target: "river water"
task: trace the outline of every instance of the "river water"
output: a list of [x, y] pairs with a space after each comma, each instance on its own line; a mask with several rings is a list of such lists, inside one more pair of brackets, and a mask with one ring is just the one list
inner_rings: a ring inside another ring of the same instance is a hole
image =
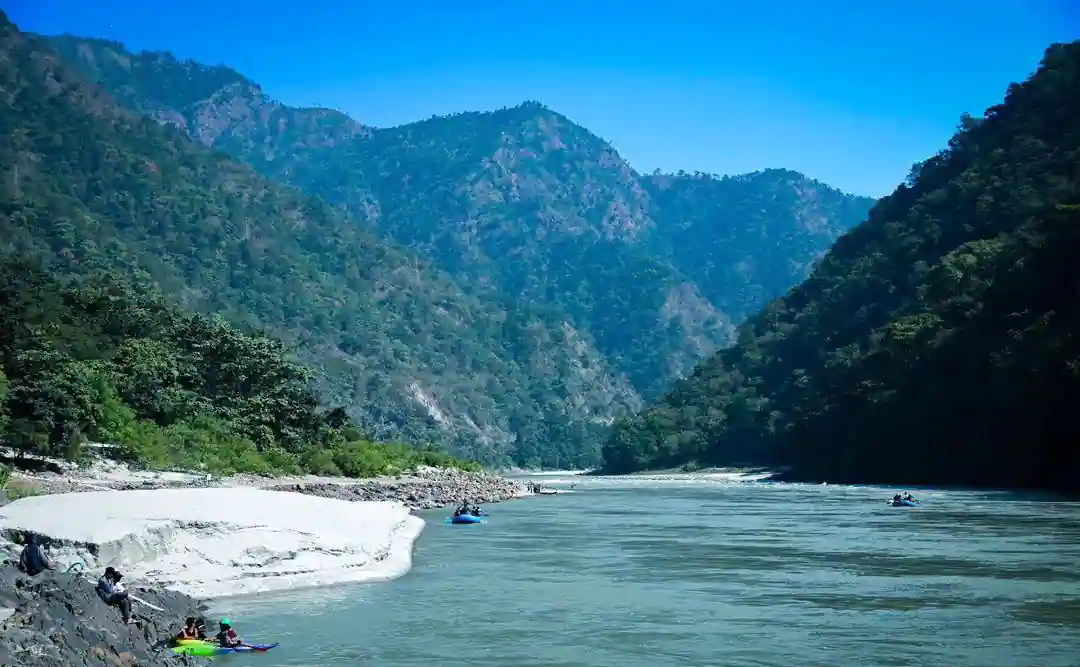
[[485, 525], [453, 526], [441, 523], [446, 511], [422, 514], [429, 522], [415, 549], [413, 571], [396, 581], [222, 600], [215, 611], [227, 613], [249, 641], [280, 640], [280, 648], [259, 656], [229, 656], [232, 665], [311, 665], [632, 667], [685, 666], [854, 667], [905, 665], [964, 667], [1077, 667], [1080, 663], [1080, 505], [985, 492], [924, 490], [921, 509], [893, 508], [884, 504], [892, 489], [723, 482], [705, 477], [548, 479], [556, 487], [576, 482], [576, 492], [488, 506], [492, 515]]

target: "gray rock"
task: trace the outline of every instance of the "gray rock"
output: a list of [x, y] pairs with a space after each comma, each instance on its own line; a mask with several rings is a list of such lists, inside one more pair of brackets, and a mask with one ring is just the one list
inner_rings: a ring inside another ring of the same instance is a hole
[[526, 486], [521, 482], [482, 473], [473, 473], [452, 469], [426, 469], [412, 475], [391, 480], [384, 479], [364, 480], [353, 483], [313, 483], [280, 485], [268, 487], [272, 490], [293, 492], [350, 501], [398, 501], [414, 509], [431, 509], [464, 502], [481, 505], [495, 503], [518, 497], [526, 493]]
[[65, 666], [96, 667], [157, 667], [200, 664], [197, 658], [173, 655], [166, 646], [167, 639], [180, 628], [185, 617], [200, 614], [200, 605], [196, 600], [178, 593], [142, 587], [128, 587], [131, 593], [164, 610], [158, 611], [136, 602], [133, 609], [140, 622], [137, 626], [123, 623], [118, 610], [105, 604], [94, 591], [94, 583], [75, 574], [48, 572], [32, 577], [23, 574], [11, 563], [0, 564], [0, 606], [15, 609], [7, 620], [0, 622], [0, 665], [7, 667], [58, 667]]

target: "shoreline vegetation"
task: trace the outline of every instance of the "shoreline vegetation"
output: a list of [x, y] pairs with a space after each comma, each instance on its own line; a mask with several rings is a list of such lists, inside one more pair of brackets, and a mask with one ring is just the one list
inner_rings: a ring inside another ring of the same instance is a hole
[[201, 470], [211, 474], [318, 475], [362, 478], [402, 472], [420, 466], [445, 467], [479, 472], [479, 464], [463, 461], [429, 447], [415, 449], [402, 444], [376, 442], [339, 407], [321, 408], [311, 385], [311, 371], [289, 359], [289, 350], [280, 340], [258, 333], [245, 333], [219, 319], [180, 310], [147, 287], [129, 284], [113, 273], [97, 273], [82, 281], [57, 279], [39, 266], [13, 258], [0, 259], [0, 355], [0, 439], [18, 453], [79, 461], [86, 441], [116, 443], [116, 457], [148, 468]]
[[[200, 470], [133, 468], [124, 462], [100, 456], [86, 458], [78, 464], [61, 459], [34, 456], [22, 458], [23, 467], [13, 469], [0, 463], [0, 504], [30, 496], [99, 491], [115, 491], [196, 488], [250, 488], [294, 492], [353, 501], [397, 501], [412, 510], [434, 509], [468, 501], [481, 504], [495, 503], [530, 495], [525, 481], [510, 479], [481, 470], [431, 466], [423, 463], [388, 474], [357, 477], [305, 474], [286, 474], [272, 475], [243, 473], [217, 475]], [[13, 460], [12, 451], [0, 449], [0, 459]], [[98, 445], [92, 449], [112, 449]]]

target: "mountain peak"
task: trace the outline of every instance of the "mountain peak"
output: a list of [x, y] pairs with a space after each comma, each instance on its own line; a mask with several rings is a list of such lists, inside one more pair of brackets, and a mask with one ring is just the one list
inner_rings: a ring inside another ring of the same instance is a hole
[[[111, 70], [118, 69], [130, 72], [137, 69], [139, 74], [151, 80], [156, 76], [159, 84], [155, 93], [160, 96], [162, 102], [173, 107], [184, 107], [209, 98], [222, 89], [239, 86], [256, 90], [262, 95], [261, 87], [235, 70], [224, 65], [208, 65], [189, 59], [181, 60], [169, 51], [142, 51], [134, 54], [120, 42], [97, 38], [84, 38], [66, 33], [55, 36], [34, 35], [38, 38], [46, 40], [50, 46], [69, 62], [79, 61], [82, 74], [95, 81], [112, 75]], [[184, 85], [168, 85], [177, 83], [182, 79]]]
[[551, 109], [541, 102], [536, 100], [525, 100], [515, 107], [523, 110], [540, 111], [538, 112], [547, 111]]
[[208, 66], [193, 60], [181, 60], [167, 51], [130, 52], [119, 42], [100, 39], [89, 39], [66, 35], [41, 37], [85, 78], [102, 85], [124, 106], [168, 125], [173, 125], [203, 145], [228, 150], [233, 143], [241, 143], [264, 160], [274, 160], [285, 150], [297, 147], [334, 145], [370, 133], [370, 129], [342, 113], [327, 109], [286, 107], [267, 96], [261, 86], [233, 69], [223, 65]]

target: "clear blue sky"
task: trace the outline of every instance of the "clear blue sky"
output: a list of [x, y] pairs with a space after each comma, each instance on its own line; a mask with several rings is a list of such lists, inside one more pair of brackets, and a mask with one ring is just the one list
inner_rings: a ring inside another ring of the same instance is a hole
[[445, 0], [309, 0], [305, 2], [209, 0], [0, 0], [0, 5], [23, 30], [47, 33], [67, 32], [118, 40], [135, 49], [165, 50], [211, 64], [226, 63], [263, 85], [268, 94], [289, 104], [332, 106], [372, 126], [390, 126], [454, 111], [492, 109], [535, 98], [609, 140], [638, 171], [675, 170], [739, 173], [770, 167], [789, 167], [850, 192], [879, 196], [890, 192], [914, 163], [943, 148], [963, 111], [977, 114], [1001, 100], [1008, 82], [1025, 79], [1050, 43], [1080, 38], [1080, 0], [938, 0], [689, 2], [600, 0], [462, 3]]

